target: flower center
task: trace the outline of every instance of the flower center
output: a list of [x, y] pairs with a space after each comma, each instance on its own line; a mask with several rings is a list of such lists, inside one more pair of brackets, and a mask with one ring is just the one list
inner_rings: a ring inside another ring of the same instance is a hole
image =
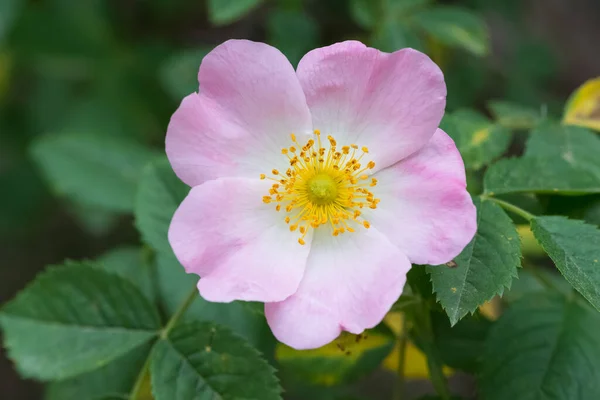
[[331, 135], [327, 137], [329, 144], [328, 149], [323, 145], [320, 131], [314, 130], [315, 139], [310, 138], [304, 146], [300, 146], [294, 134], [290, 135], [293, 145], [280, 151], [288, 158], [290, 167], [283, 174], [275, 169], [271, 171], [273, 176], [260, 175], [261, 179], [269, 179], [275, 182], [263, 198], [264, 204], [276, 203], [275, 211], [285, 210], [286, 215], [284, 219], [291, 231], [299, 230], [301, 236], [297, 241], [302, 245], [306, 244], [304, 239], [309, 230], [325, 225], [330, 225], [334, 236], [348, 232], [354, 232], [353, 226], [362, 226], [367, 229], [371, 226], [368, 221], [361, 217], [361, 209], [365, 206], [375, 210], [379, 201], [368, 188], [376, 186], [378, 180], [369, 177], [368, 172], [376, 166], [372, 160], [364, 165], [360, 163], [369, 150], [365, 147], [360, 148], [354, 144], [342, 146], [338, 149], [337, 143]]
[[322, 172], [315, 175], [307, 181], [307, 195], [310, 202], [319, 205], [327, 205], [332, 203], [338, 198], [338, 183], [327, 173]]

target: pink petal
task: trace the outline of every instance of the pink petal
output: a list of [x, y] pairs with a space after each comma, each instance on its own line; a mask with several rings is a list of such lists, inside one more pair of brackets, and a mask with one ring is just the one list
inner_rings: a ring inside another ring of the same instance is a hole
[[235, 176], [255, 178], [285, 164], [286, 158], [281, 156], [281, 148], [290, 146], [290, 133], [309, 133], [312, 129], [311, 119], [304, 95], [292, 65], [279, 50], [265, 44], [242, 40], [230, 40], [212, 50], [203, 60], [199, 72], [200, 92], [186, 97], [172, 118], [168, 128], [166, 140], [166, 152], [177, 175], [191, 187], [210, 179]]
[[265, 181], [240, 178], [225, 178], [206, 182], [193, 188], [177, 210], [169, 228], [169, 240], [175, 254], [188, 273], [195, 273], [201, 277], [198, 286], [201, 295], [207, 300], [217, 302], [229, 302], [235, 300], [260, 301], [281, 301], [295, 292], [302, 278], [310, 248], [310, 237], [304, 247], [297, 243], [298, 232], [290, 232], [281, 213], [276, 212], [273, 205], [263, 204], [262, 199], [272, 185]]
[[467, 191], [464, 165], [460, 155], [452, 139], [439, 128], [430, 142], [417, 153], [374, 175], [379, 183], [372, 190], [376, 198], [382, 199], [376, 210], [364, 210], [363, 216], [368, 220], [406, 254], [412, 263], [439, 265], [450, 261], [460, 253], [473, 237], [476, 231], [476, 210]]
[[332, 341], [344, 330], [357, 334], [378, 324], [401, 294], [410, 265], [408, 259], [379, 232], [375, 229], [363, 230], [334, 237], [325, 229], [319, 228], [316, 232], [304, 277], [296, 293], [284, 301], [265, 304], [265, 312], [269, 325], [278, 340], [296, 349], [306, 349], [320, 347]]
[[349, 41], [310, 51], [299, 63], [297, 73], [305, 93], [312, 114], [314, 128], [331, 135], [342, 145], [356, 144], [369, 147], [370, 157], [381, 168], [391, 165], [416, 151], [426, 144], [433, 135], [444, 113], [446, 93], [446, 87], [441, 69], [424, 54], [412, 49], [403, 49], [390, 54], [366, 47], [361, 42]]

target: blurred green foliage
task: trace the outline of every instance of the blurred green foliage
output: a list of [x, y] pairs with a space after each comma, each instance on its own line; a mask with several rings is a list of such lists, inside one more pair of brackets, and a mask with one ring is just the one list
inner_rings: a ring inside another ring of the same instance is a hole
[[[352, 38], [387, 52], [410, 46], [428, 54], [444, 71], [448, 90], [447, 113], [442, 126], [457, 143], [466, 164], [470, 192], [475, 196], [486, 190], [512, 194], [502, 198], [538, 214], [552, 213], [585, 219], [589, 224], [600, 225], [598, 185], [597, 138], [592, 132], [544, 124], [560, 115], [567, 94], [556, 83], [560, 59], [554, 48], [531, 32], [522, 0], [156, 0], [134, 1], [98, 0], [1, 0], [0, 5], [0, 189], [0, 237], [23, 238], [25, 250], [31, 247], [26, 238], [54, 218], [72, 218], [92, 240], [99, 238], [119, 240], [124, 219], [136, 243], [123, 243], [93, 261], [94, 274], [110, 281], [101, 272], [116, 273], [129, 291], [138, 291], [158, 308], [162, 324], [172, 318], [198, 279], [186, 274], [174, 257], [166, 240], [169, 219], [188, 190], [174, 175], [164, 157], [164, 138], [169, 118], [184, 96], [198, 90], [197, 71], [204, 56], [216, 45], [230, 38], [246, 38], [276, 45], [295, 66], [308, 50]], [[511, 219], [496, 205], [485, 201], [479, 212], [485, 227], [454, 269], [432, 269], [435, 295], [426, 268], [413, 268], [408, 278], [419, 305], [402, 308], [416, 317], [410, 331], [416, 345], [426, 354], [434, 383], [444, 393], [442, 363], [471, 373], [479, 368], [484, 341], [491, 323], [476, 312], [481, 303], [504, 291], [516, 274], [521, 252]], [[328, 356], [318, 352], [301, 359], [293, 352], [278, 350], [265, 322], [260, 304], [213, 304], [196, 297], [182, 318], [197, 321], [179, 333], [178, 345], [187, 357], [196, 350], [185, 339], [205, 336], [200, 328], [216, 322], [230, 330], [264, 353], [266, 360], [282, 364], [285, 390], [302, 398], [358, 399], [346, 386], [323, 389], [316, 373], [331, 386], [371, 371], [390, 353], [395, 339], [385, 330], [385, 340], [354, 356], [352, 366], [335, 345]], [[69, 379], [50, 385], [48, 399], [84, 399], [96, 395], [128, 396], [149, 349], [140, 340], [113, 351], [103, 368], [74, 377], [75, 373], [90, 370], [90, 364], [58, 376]], [[537, 276], [526, 270], [517, 272], [523, 279], [504, 297], [507, 303], [534, 294], [548, 303], [527, 305], [523, 300], [509, 318], [527, 320], [527, 307], [550, 313], [567, 309], [579, 320], [598, 320], [576, 300], [545, 298], [543, 281], [566, 283], [562, 278]], [[560, 259], [563, 241], [547, 237], [551, 257]], [[494, 330], [493, 340], [512, 339], [509, 323]], [[160, 344], [171, 361], [162, 366], [167, 370], [179, 360], [162, 337]], [[201, 365], [192, 365], [189, 386], [206, 375]], [[518, 156], [525, 147], [524, 131], [532, 130], [524, 157], [495, 162], [503, 156]], [[471, 311], [476, 313], [451, 328], [441, 307], [451, 314], [452, 324]], [[232, 350], [258, 359], [254, 351], [241, 344]], [[560, 187], [562, 194], [591, 194], [575, 200], [554, 195]], [[483, 382], [491, 387], [492, 372], [505, 372], [500, 366], [492, 367]], [[509, 262], [492, 252], [504, 246], [511, 257]], [[595, 291], [584, 285], [583, 294], [599, 303]], [[295, 378], [310, 374], [310, 384], [297, 384]], [[597, 230], [577, 225], [573, 229], [585, 229], [595, 241]], [[168, 398], [173, 388], [163, 381], [162, 394]], [[529, 176], [533, 168], [543, 171], [534, 183]], [[587, 274], [568, 277], [575, 282], [587, 279]], [[572, 161], [559, 158], [568, 147]], [[537, 197], [515, 194], [525, 191], [537, 193]], [[269, 381], [271, 390], [278, 393], [279, 385]], [[461, 284], [461, 298], [452, 297]], [[568, 335], [559, 340], [577, 343]], [[492, 354], [503, 346], [485, 349]], [[480, 285], [477, 293], [467, 283]], [[35, 344], [35, 334], [26, 338]]]
[[[144, 160], [151, 155], [148, 146], [161, 150], [165, 129], [170, 115], [182, 98], [197, 89], [197, 70], [203, 56], [216, 44], [231, 37], [245, 37], [269, 42], [283, 51], [294, 65], [309, 49], [353, 37], [388, 52], [404, 47], [413, 47], [428, 53], [446, 72], [449, 109], [478, 106], [479, 99], [504, 98], [538, 107], [553, 101], [546, 96], [548, 82], [556, 74], [556, 61], [546, 45], [529, 37], [518, 17], [522, 14], [517, 2], [489, 1], [460, 1], [445, 5], [432, 0], [209, 0], [202, 2], [151, 0], [140, 2], [42, 0], [38, 1], [6, 0], [0, 7], [0, 114], [1, 148], [0, 181], [7, 192], [15, 195], [0, 199], [1, 232], [25, 232], [34, 227], [31, 221], [49, 211], [45, 206], [51, 198], [50, 192], [65, 200], [66, 207], [86, 230], [101, 232], [103, 226], [110, 228], [114, 213], [131, 212], [131, 197]], [[490, 33], [483, 16], [491, 10], [502, 13], [514, 24], [514, 55], [501, 67], [487, 58], [491, 51]], [[76, 157], [81, 157], [85, 165], [80, 165]]]

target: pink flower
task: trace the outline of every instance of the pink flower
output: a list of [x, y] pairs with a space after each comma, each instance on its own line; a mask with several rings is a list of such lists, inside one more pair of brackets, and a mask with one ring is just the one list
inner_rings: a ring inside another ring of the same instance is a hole
[[452, 139], [437, 127], [444, 113], [446, 90], [442, 72], [425, 54], [407, 48], [388, 55], [353, 40], [310, 51], [300, 62], [296, 72], [280, 51], [267, 45], [244, 40], [230, 40], [217, 47], [203, 59], [199, 72], [200, 91], [187, 96], [171, 119], [166, 138], [166, 152], [178, 177], [193, 188], [174, 215], [169, 232], [170, 245], [187, 272], [200, 275], [198, 290], [205, 299], [216, 302], [240, 300], [265, 302], [265, 315], [276, 338], [297, 349], [317, 348], [335, 339], [344, 330], [356, 334], [379, 323], [402, 292], [411, 263], [440, 265], [455, 258], [471, 240], [476, 230], [476, 211], [466, 188], [464, 165]]

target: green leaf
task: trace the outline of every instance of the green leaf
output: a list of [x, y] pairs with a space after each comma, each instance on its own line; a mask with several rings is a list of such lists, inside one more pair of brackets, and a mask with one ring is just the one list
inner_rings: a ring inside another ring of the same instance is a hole
[[434, 334], [434, 339], [444, 365], [457, 369], [474, 373], [480, 370], [480, 365], [484, 343], [491, 325], [491, 322], [481, 317], [473, 317], [465, 318], [460, 321], [453, 327], [451, 327], [446, 316], [441, 313], [432, 313], [432, 326]]
[[600, 230], [596, 227], [577, 220], [570, 220], [565, 217], [555, 216], [544, 216], [534, 218], [531, 222], [532, 230], [536, 238], [568, 282], [590, 302], [600, 312]]
[[248, 400], [281, 400], [281, 389], [273, 369], [261, 356], [259, 352], [226, 328], [210, 323], [195, 322], [179, 326], [171, 332], [168, 338], [157, 342], [152, 354], [151, 375], [153, 394], [157, 400], [243, 399]]
[[466, 109], [456, 111], [449, 115], [445, 116], [441, 126], [455, 142], [464, 160], [466, 168], [473, 169], [479, 169], [502, 155], [507, 149], [511, 141], [511, 132], [506, 128], [499, 125], [495, 124], [483, 115], [475, 111]]
[[407, 284], [410, 288], [412, 293], [426, 300], [432, 300], [435, 296], [432, 285], [430, 276], [427, 272], [427, 267], [419, 265], [414, 265], [407, 274]]
[[355, 22], [363, 28], [369, 30], [374, 30], [375, 25], [383, 24], [388, 25], [399, 25], [405, 22], [400, 18], [410, 13], [415, 9], [423, 6], [431, 2], [431, 0], [387, 0], [383, 1], [363, 0], [350, 0], [350, 12]]
[[396, 342], [392, 333], [383, 329], [376, 329], [366, 331], [359, 335], [350, 334], [345, 332], [334, 341], [318, 349], [306, 350], [296, 350], [281, 343], [277, 344], [275, 357], [281, 366], [282, 372], [293, 376], [298, 380], [316, 385], [331, 386], [347, 382], [352, 382], [378, 368], [392, 350]]
[[573, 290], [571, 286], [557, 271], [541, 268], [531, 267], [522, 269], [519, 272], [518, 279], [513, 280], [511, 288], [504, 293], [502, 300], [508, 303], [512, 303], [531, 293], [538, 293], [548, 291], [549, 289], [548, 285], [566, 295]]
[[543, 157], [526, 157], [519, 159], [503, 159], [489, 167], [484, 177], [484, 194], [493, 195], [511, 193], [527, 193], [573, 195], [580, 195], [600, 193], [600, 178], [593, 172], [574, 167], [563, 159], [550, 159]]
[[11, 26], [13, 21], [17, 15], [20, 10], [22, 4], [22, 0], [3, 0], [0, 4], [0, 43], [2, 43], [4, 36], [9, 30]]
[[551, 122], [544, 122], [535, 129], [531, 134], [527, 142], [524, 157], [534, 157], [559, 158], [564, 160], [574, 167], [580, 168], [600, 174], [600, 160], [597, 153], [600, 152], [600, 139], [592, 132], [586, 129], [578, 127], [561, 125]]
[[430, 305], [423, 301], [421, 304], [416, 305], [405, 312], [408, 320], [412, 323], [408, 332], [410, 340], [424, 353], [430, 380], [436, 392], [440, 394], [443, 398], [450, 398], [448, 385], [446, 377], [444, 373], [444, 366], [441, 354], [435, 342], [432, 326], [432, 310]]
[[143, 167], [156, 156], [156, 153], [136, 143], [108, 136], [68, 134], [48, 134], [36, 139], [31, 148], [31, 154], [53, 189], [58, 194], [67, 196], [71, 199], [86, 205], [117, 211], [127, 212], [132, 210], [136, 186]]
[[[266, 352], [271, 350], [274, 340], [267, 325], [263, 313], [256, 313], [256, 303], [252, 307], [246, 302], [237, 301], [230, 303], [215, 303], [206, 301], [198, 295], [184, 315], [184, 319], [192, 319], [202, 321], [212, 321], [227, 327], [247, 340], [253, 345]], [[156, 271], [157, 275], [156, 279], [161, 306], [167, 315], [172, 316], [191, 289], [198, 284], [199, 277], [194, 274], [187, 274], [173, 254], [167, 256], [159, 254], [157, 258]]]
[[203, 59], [212, 49], [203, 47], [195, 50], [187, 50], [172, 56], [163, 63], [160, 68], [160, 81], [167, 92], [175, 101], [179, 102], [186, 96], [199, 90], [198, 73], [200, 65]]
[[[421, 302], [422, 301], [419, 297], [403, 293], [398, 299], [392, 306], [389, 312], [394, 312], [403, 311]], [[405, 289], [405, 293], [409, 291]]]
[[[471, 106], [478, 103], [482, 93], [486, 91], [490, 81], [495, 79], [490, 70], [486, 68], [485, 63], [480, 62], [478, 57], [468, 53], [457, 56], [451, 55], [445, 59], [444, 72], [447, 89], [447, 110], [453, 110]], [[451, 53], [447, 49], [441, 48], [442, 56], [447, 53]]]
[[46, 380], [65, 379], [103, 366], [155, 336], [160, 326], [156, 311], [135, 286], [119, 277], [92, 267], [91, 263], [68, 263], [64, 266], [50, 268], [39, 276], [11, 302], [4, 306], [0, 315], [0, 322], [4, 330], [5, 345], [22, 376]]
[[117, 275], [127, 280], [136, 286], [148, 299], [153, 300], [155, 299], [154, 289], [151, 277], [152, 277], [151, 264], [149, 260], [150, 255], [145, 254], [141, 248], [135, 247], [117, 247], [105, 253], [97, 259], [98, 267], [104, 270]]
[[268, 14], [267, 29], [268, 39], [270, 44], [280, 50], [290, 61], [293, 65], [297, 65], [303, 55], [317, 46], [319, 41], [319, 26], [310, 16], [304, 13], [290, 11], [276, 10]]
[[423, 8], [427, 5], [433, 2], [432, 0], [384, 0], [383, 3], [386, 8], [386, 11], [389, 12], [396, 17], [403, 16], [409, 14], [417, 9]]
[[350, 9], [350, 13], [354, 21], [360, 26], [365, 29], [370, 30], [375, 24], [377, 20], [378, 15], [380, 15], [380, 7], [382, 3], [377, 1], [365, 0], [350, 0], [349, 5]]
[[133, 387], [137, 377], [144, 363], [150, 352], [150, 346], [147, 344], [137, 348], [118, 358], [108, 364], [93, 371], [62, 381], [53, 382], [47, 387], [45, 400], [87, 400], [92, 399], [97, 400], [111, 398], [127, 399]]
[[486, 24], [478, 15], [465, 8], [454, 6], [437, 6], [416, 13], [412, 17], [415, 23], [422, 29], [434, 38], [447, 45], [456, 47], [460, 47], [478, 56], [483, 56], [487, 54], [489, 50], [489, 36]]
[[600, 226], [600, 199], [593, 199], [591, 203], [586, 204], [585, 208], [582, 213], [581, 216], [582, 219], [591, 224], [598, 226]]
[[565, 195], [576, 195], [600, 193], [600, 160], [597, 156], [600, 151], [600, 139], [586, 129], [547, 122], [539, 125], [532, 133], [527, 143], [525, 154], [521, 159], [512, 159], [502, 160], [489, 168], [484, 179], [485, 193], [494, 194], [520, 192], [553, 193]]
[[517, 399], [522, 400], [563, 400], [600, 398], [600, 334], [600, 315], [575, 295], [567, 298], [558, 294], [548, 293], [527, 295], [512, 305], [504, 315], [493, 326], [487, 339], [483, 359], [483, 370], [480, 379], [482, 398], [493, 400]]
[[[156, 271], [157, 293], [161, 307], [168, 316], [173, 315], [189, 291], [197, 284], [199, 277], [194, 274], [187, 274], [175, 257], [168, 241], [167, 235], [172, 216], [190, 189], [177, 178], [167, 159], [162, 159], [148, 165], [144, 170], [139, 186], [135, 210], [136, 225], [141, 233], [143, 240], [157, 251], [156, 262]], [[185, 313], [185, 317], [205, 321], [211, 320], [227, 326], [258, 347], [273, 339], [270, 334], [265, 335], [268, 331], [264, 317], [254, 311], [245, 302], [235, 302], [227, 304], [209, 302], [198, 296]]]
[[382, 51], [389, 52], [393, 52], [403, 48], [409, 47], [420, 50], [424, 50], [424, 46], [421, 40], [416, 33], [407, 26], [393, 21], [387, 21], [380, 24], [380, 28], [375, 31], [371, 40], [370, 45]]
[[226, 25], [240, 19], [263, 2], [263, 0], [208, 0], [208, 12], [209, 20], [216, 25]]
[[518, 104], [506, 101], [496, 100], [488, 102], [487, 106], [497, 123], [510, 129], [526, 130], [534, 128], [539, 123], [541, 119], [540, 113], [534, 109], [529, 108]]
[[107, 235], [118, 224], [120, 215], [116, 212], [97, 207], [74, 202], [68, 206], [68, 210], [72, 216], [76, 219], [79, 225], [89, 233], [95, 236], [100, 236]]
[[143, 240], [160, 253], [169, 255], [173, 254], [167, 239], [168, 229], [174, 213], [189, 191], [189, 187], [179, 180], [166, 159], [160, 159], [147, 166], [143, 171], [136, 196], [134, 213], [136, 225], [142, 236]]
[[454, 267], [440, 266], [428, 266], [427, 270], [431, 275], [432, 284], [438, 300], [447, 313], [452, 326], [469, 312], [473, 312], [481, 305], [496, 295], [502, 295], [504, 288], [509, 288], [513, 278], [517, 276], [517, 270], [520, 266], [520, 241], [513, 222], [498, 205], [489, 201], [474, 200], [477, 207], [477, 222], [478, 230], [474, 238], [454, 261], [458, 265]]

